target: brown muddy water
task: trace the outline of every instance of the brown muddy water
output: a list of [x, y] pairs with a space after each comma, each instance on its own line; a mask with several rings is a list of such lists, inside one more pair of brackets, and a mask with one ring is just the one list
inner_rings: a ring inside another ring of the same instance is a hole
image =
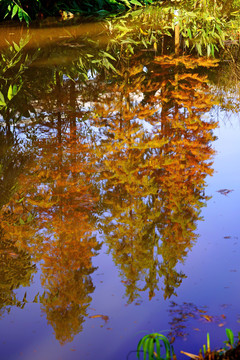
[[86, 359], [112, 360], [135, 359], [137, 343], [146, 333], [159, 332], [169, 337], [180, 359], [179, 350], [196, 353], [206, 341], [206, 333], [210, 332], [211, 348], [220, 347], [226, 338], [225, 328], [231, 328], [236, 335], [240, 328], [240, 225], [240, 178], [239, 65], [227, 58], [220, 62], [209, 59], [184, 55], [174, 57], [172, 39], [159, 36], [153, 28], [147, 30], [125, 18], [120, 21], [105, 21], [87, 24], [56, 24], [30, 29], [1, 27], [0, 108], [0, 309], [0, 356], [2, 360], [65, 360]]

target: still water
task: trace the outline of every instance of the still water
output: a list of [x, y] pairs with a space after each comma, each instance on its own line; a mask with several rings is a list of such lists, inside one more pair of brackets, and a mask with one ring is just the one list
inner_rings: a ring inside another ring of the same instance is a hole
[[[147, 28], [143, 11], [135, 15], [140, 23], [132, 16], [105, 22], [65, 25], [57, 23], [31, 29], [1, 27], [0, 108], [0, 224], [1, 228], [0, 257], [0, 353], [3, 360], [61, 360], [89, 359], [112, 360], [135, 359], [137, 343], [146, 333], [157, 332], [165, 334], [171, 341], [179, 359], [185, 359], [180, 350], [197, 354], [209, 331], [212, 348], [219, 347], [226, 338], [225, 328], [231, 328], [236, 335], [240, 328], [240, 314], [239, 215], [240, 211], [239, 160], [240, 155], [239, 88], [239, 67], [226, 57], [223, 62], [186, 55], [174, 57], [172, 38], [160, 35], [153, 26]], [[236, 49], [230, 48], [233, 60]]]

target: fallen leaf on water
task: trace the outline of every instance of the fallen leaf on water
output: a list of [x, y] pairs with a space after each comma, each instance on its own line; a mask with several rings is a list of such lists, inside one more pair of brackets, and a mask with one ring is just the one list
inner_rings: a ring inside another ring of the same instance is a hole
[[106, 323], [109, 319], [109, 317], [105, 315], [91, 315], [93, 316], [89, 316], [89, 318], [100, 318], [104, 320]]
[[213, 317], [208, 315], [202, 315], [200, 316], [209, 322], [212, 322], [213, 321]]
[[219, 327], [223, 327], [225, 324], [226, 323], [222, 323], [218, 324]]

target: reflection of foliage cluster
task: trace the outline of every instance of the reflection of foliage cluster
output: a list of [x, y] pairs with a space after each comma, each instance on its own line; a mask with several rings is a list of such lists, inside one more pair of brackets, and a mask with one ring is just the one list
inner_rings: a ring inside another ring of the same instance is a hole
[[[212, 97], [207, 91], [206, 78], [191, 71], [195, 66], [214, 66], [214, 61], [193, 59], [188, 57], [176, 58], [164, 56], [156, 59], [156, 63], [162, 66], [148, 69], [151, 79], [141, 71], [141, 65], [131, 66], [123, 71], [118, 70], [119, 76], [118, 83], [109, 85], [111, 89], [101, 98], [101, 92], [93, 110], [99, 115], [94, 118], [94, 125], [100, 127], [107, 138], [97, 149], [98, 157], [102, 159], [102, 172], [99, 180], [103, 181], [103, 204], [107, 204], [109, 211], [101, 221], [101, 225], [114, 258], [119, 265], [125, 280], [129, 301], [133, 301], [139, 291], [149, 289], [149, 297], [153, 296], [158, 283], [157, 276], [164, 277], [166, 297], [170, 297], [181, 282], [184, 275], [174, 270], [177, 262], [182, 261], [197, 236], [194, 231], [196, 227], [196, 221], [200, 219], [200, 210], [207, 198], [203, 193], [206, 175], [212, 173], [210, 161], [213, 151], [209, 145], [214, 138], [211, 131], [217, 126], [215, 122], [202, 121], [201, 115], [212, 108]], [[141, 120], [146, 122], [152, 129], [150, 133], [145, 130]], [[141, 93], [146, 100], [139, 103], [136, 99]], [[140, 284], [144, 278], [145, 286]], [[158, 112], [161, 105], [161, 116]], [[162, 256], [162, 262], [158, 261]]]
[[[70, 270], [66, 271], [66, 264], [61, 263], [59, 269], [55, 269], [54, 277], [59, 276], [58, 279], [51, 278], [44, 281], [43, 285], [49, 289], [42, 301], [42, 309], [46, 312], [48, 321], [52, 326], [55, 332], [56, 339], [60, 341], [63, 345], [66, 342], [72, 341], [75, 335], [82, 331], [82, 325], [87, 315], [87, 309], [91, 300], [90, 294], [95, 290], [90, 274], [94, 272], [95, 268], [86, 269], [81, 264], [81, 259], [79, 259], [79, 269], [74, 271]], [[54, 269], [52, 263], [48, 270], [43, 270], [48, 274]], [[65, 259], [70, 258], [69, 254], [65, 253]]]
[[1, 229], [0, 240], [0, 280], [1, 278], [0, 286], [0, 309], [3, 309], [5, 307], [9, 307], [15, 305], [22, 308], [24, 307], [26, 300], [25, 296], [22, 301], [18, 300], [14, 292], [15, 289], [19, 288], [19, 286], [28, 286], [35, 270], [35, 265], [32, 265], [32, 260], [28, 253], [22, 250], [18, 250], [18, 249], [11, 240], [7, 239], [6, 234], [5, 235]]
[[[204, 120], [201, 116], [210, 110], [213, 104], [205, 76], [195, 71], [198, 65], [204, 73], [204, 68], [215, 65], [214, 60], [167, 56], [156, 57], [153, 63], [147, 54], [147, 61], [142, 51], [132, 55], [129, 48], [121, 62], [116, 61], [114, 69], [103, 61], [104, 57], [112, 61], [111, 45], [108, 53], [94, 43], [93, 52], [86, 55], [88, 50], [80, 49], [79, 61], [71, 62], [69, 69], [64, 65], [50, 64], [45, 68], [37, 67], [21, 74], [24, 84], [18, 94], [27, 85], [29, 93], [39, 79], [39, 88], [47, 90], [39, 92], [37, 100], [29, 100], [29, 105], [34, 104], [38, 113], [38, 123], [35, 128], [40, 136], [31, 143], [32, 158], [24, 172], [19, 178], [19, 188], [5, 207], [5, 212], [1, 217], [2, 224], [11, 239], [18, 248], [31, 254], [35, 261], [41, 261], [42, 284], [46, 291], [40, 300], [59, 341], [64, 343], [81, 330], [94, 289], [91, 276], [95, 269], [91, 260], [101, 246], [94, 235], [95, 230], [102, 230], [110, 253], [120, 270], [129, 303], [134, 301], [142, 291], [148, 291], [150, 299], [154, 296], [161, 278], [164, 285], [164, 297], [172, 297], [185, 275], [176, 268], [184, 259], [197, 237], [195, 230], [201, 209], [207, 199], [204, 193], [206, 175], [212, 174], [211, 161], [213, 153], [211, 143], [214, 139], [212, 131], [216, 126], [216, 122]], [[41, 84], [44, 77], [49, 77], [46, 84]], [[32, 71], [38, 76], [31, 80]], [[72, 42], [65, 42], [71, 49]], [[96, 63], [101, 57], [102, 63]], [[93, 71], [89, 77], [88, 70]]]
[[[4, 134], [3, 129], [0, 133], [0, 145], [1, 143], [0, 152], [0, 192], [1, 196], [0, 201], [0, 210], [3, 205], [7, 203], [16, 190], [17, 186], [16, 182], [19, 175], [23, 170], [24, 165], [29, 157], [21, 151], [21, 145], [19, 140], [16, 140], [12, 134]], [[15, 160], [17, 156], [17, 161]]]
[[234, 44], [229, 45], [224, 54], [223, 61], [219, 64], [219, 68], [218, 75], [212, 74], [215, 75], [214, 81], [216, 85], [212, 90], [218, 100], [222, 110], [222, 115], [224, 114], [225, 121], [232, 113], [236, 114], [233, 116], [239, 116], [240, 112], [240, 95], [239, 91], [240, 71], [240, 46], [236, 43], [232, 43]]
[[[71, 136], [59, 134], [52, 146], [44, 139], [35, 144], [38, 155], [25, 171], [20, 180], [21, 186], [19, 191], [8, 205], [12, 212], [11, 218], [6, 215], [2, 217], [3, 224], [11, 237], [21, 249], [26, 249], [38, 260], [43, 260], [41, 282], [46, 291], [44, 296], [40, 299], [42, 307], [47, 314], [47, 318], [54, 328], [57, 339], [63, 343], [72, 339], [74, 334], [82, 330], [82, 323], [87, 315], [87, 309], [91, 300], [90, 294], [95, 290], [90, 276], [95, 270], [90, 260], [101, 247], [93, 235], [94, 228], [88, 212], [93, 209], [95, 200], [89, 189], [87, 178], [91, 175], [91, 165], [85, 160], [86, 146], [71, 133]], [[78, 176], [89, 165], [89, 172], [84, 179]], [[21, 202], [17, 200], [20, 193], [22, 197]], [[65, 149], [65, 154], [62, 153], [62, 145]]]

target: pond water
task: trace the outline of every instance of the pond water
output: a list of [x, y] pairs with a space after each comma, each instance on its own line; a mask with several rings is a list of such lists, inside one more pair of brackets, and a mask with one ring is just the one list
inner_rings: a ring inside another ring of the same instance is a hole
[[112, 360], [135, 359], [137, 344], [141, 337], [152, 332], [164, 333], [172, 342], [179, 360], [186, 358], [180, 350], [197, 354], [209, 331], [212, 348], [220, 347], [226, 338], [225, 328], [231, 328], [236, 335], [240, 328], [240, 271], [239, 256], [240, 170], [238, 164], [240, 155], [239, 86], [239, 67], [234, 59], [236, 48], [230, 49], [232, 57], [219, 61], [186, 55], [174, 56], [172, 37], [160, 36], [155, 26], [147, 26], [148, 15], [144, 11], [116, 20], [78, 24], [45, 23], [32, 29], [1, 27], [0, 110], [0, 237], [0, 352], [2, 360], [60, 360], [89, 359]]

